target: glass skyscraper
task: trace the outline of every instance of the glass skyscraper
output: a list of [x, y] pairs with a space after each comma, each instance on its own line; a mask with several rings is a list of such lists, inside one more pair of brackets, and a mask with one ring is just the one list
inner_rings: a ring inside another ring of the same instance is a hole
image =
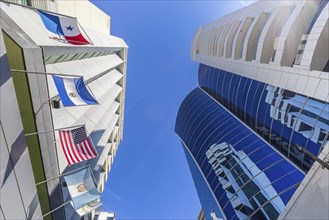
[[[192, 58], [200, 63], [198, 74], [199, 87], [190, 92], [182, 103], [178, 112], [175, 131], [180, 138], [197, 190], [204, 214], [207, 219], [213, 219], [211, 212], [225, 219], [271, 219], [286, 218], [283, 213], [289, 216], [289, 211], [296, 209], [294, 193], [309, 190], [305, 176], [318, 168], [316, 158], [328, 148], [329, 132], [329, 95], [328, 50], [323, 61], [316, 63], [317, 51], [320, 45], [328, 46], [328, 35], [322, 34], [328, 24], [328, 15], [323, 15], [329, 5], [324, 1], [281, 3], [265, 3], [260, 1], [200, 28], [195, 37], [192, 48]], [[297, 22], [300, 27], [295, 27], [290, 24], [296, 22], [300, 13], [307, 19], [302, 22]], [[294, 38], [299, 39], [297, 45], [288, 45]], [[289, 28], [295, 29], [295, 34], [289, 34]], [[327, 172], [323, 166], [319, 172]], [[286, 43], [279, 47], [283, 38]], [[324, 206], [328, 202], [324, 195]], [[285, 47], [289, 47], [291, 51], [287, 52]], [[324, 189], [329, 188], [326, 181]], [[310, 50], [311, 44], [317, 45]], [[311, 76], [319, 72], [318, 77]], [[326, 216], [324, 212], [317, 216]], [[319, 34], [315, 35], [316, 27]], [[313, 78], [319, 79], [316, 83]], [[323, 37], [327, 39], [325, 44]], [[303, 72], [307, 71], [307, 77]]]

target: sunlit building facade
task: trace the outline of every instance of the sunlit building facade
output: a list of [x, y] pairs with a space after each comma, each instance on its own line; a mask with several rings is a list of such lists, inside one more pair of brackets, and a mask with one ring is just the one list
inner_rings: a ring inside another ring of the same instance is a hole
[[[290, 219], [294, 218], [325, 219], [329, 218], [327, 210], [328, 204], [328, 180], [329, 116], [329, 88], [328, 13], [328, 1], [259, 1], [199, 28], [193, 40], [191, 55], [193, 60], [200, 63], [198, 75], [199, 87], [193, 90], [185, 99], [181, 105], [177, 117], [175, 130], [182, 142], [184, 150], [206, 219], [212, 219], [211, 212], [223, 219]], [[306, 201], [315, 201], [323, 206], [311, 205]]]
[[[127, 57], [128, 48], [123, 39], [110, 35], [110, 17], [88, 1], [66, 1], [48, 0], [42, 1], [34, 0], [28, 1], [14, 0], [10, 2], [0, 2], [1, 84], [1, 188], [0, 219], [81, 219], [70, 204], [70, 198], [67, 187], [60, 177], [63, 173], [67, 173], [83, 167], [89, 166], [97, 183], [98, 191], [102, 193], [118, 147], [123, 137], [124, 105]], [[60, 142], [58, 132], [51, 130], [84, 124], [97, 151], [98, 157], [68, 166]], [[58, 93], [51, 75], [36, 73], [50, 73], [60, 75], [82, 76], [99, 105], [91, 105], [67, 107], [56, 104], [55, 100], [59, 100]], [[57, 13], [61, 16], [71, 16], [77, 19], [84, 36], [92, 43], [88, 45], [73, 45], [50, 38], [36, 8]], [[108, 215], [98, 212], [96, 218], [114, 219], [114, 214]], [[94, 219], [95, 211], [83, 216], [82, 219]], [[14, 69], [28, 72], [15, 72]]]

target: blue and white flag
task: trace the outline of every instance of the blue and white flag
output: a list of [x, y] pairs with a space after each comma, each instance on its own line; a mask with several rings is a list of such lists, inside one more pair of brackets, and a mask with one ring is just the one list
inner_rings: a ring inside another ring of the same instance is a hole
[[45, 11], [38, 10], [39, 16], [40, 16], [42, 21], [48, 32], [50, 38], [55, 39], [60, 39], [64, 40], [68, 43], [75, 45], [82, 45], [91, 44], [90, 42], [86, 40], [84, 36], [81, 33], [79, 29], [77, 20], [76, 18], [61, 16], [44, 12]]
[[84, 82], [83, 77], [65, 77], [53, 75], [53, 79], [58, 92], [63, 104], [63, 106], [70, 106], [89, 105], [98, 104], [98, 103], [91, 93], [89, 91], [87, 87]]
[[94, 201], [93, 201], [89, 203], [81, 208], [76, 210], [77, 214], [80, 214], [78, 215], [83, 216], [98, 208], [98, 207], [102, 205], [102, 202], [96, 200]]
[[[64, 175], [63, 177], [66, 183], [70, 196], [71, 196], [72, 206], [77, 210], [87, 206], [92, 206], [89, 204], [94, 204], [96, 200], [100, 199], [101, 195], [97, 188], [95, 179], [94, 178], [89, 167], [83, 169], [70, 174]], [[93, 206], [93, 207], [97, 208], [98, 206], [97, 205]]]

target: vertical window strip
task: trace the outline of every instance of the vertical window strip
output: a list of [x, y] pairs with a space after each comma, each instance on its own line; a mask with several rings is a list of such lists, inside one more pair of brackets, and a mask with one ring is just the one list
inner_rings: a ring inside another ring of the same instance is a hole
[[[250, 122], [247, 124], [250, 124], [251, 129], [256, 130], [254, 125], [256, 124], [257, 119], [256, 117], [257, 107], [253, 108], [255, 107], [253, 106], [257, 106], [257, 102], [256, 97], [260, 100], [261, 96], [260, 97], [256, 96], [260, 93], [261, 94], [263, 93], [259, 92], [259, 85], [262, 83], [258, 81], [255, 81], [256, 85], [257, 85], [255, 91], [257, 92], [254, 92], [250, 98], [247, 99], [252, 100], [251, 103], [251, 110], [249, 116], [250, 114]], [[256, 110], [256, 112], [253, 111]], [[255, 104], [256, 102], [256, 105]]]
[[[195, 110], [194, 107], [198, 105], [201, 106], [203, 105], [199, 104], [205, 101], [193, 96], [193, 100], [194, 99], [198, 101], [193, 101], [189, 99], [187, 100], [188, 104], [186, 107], [186, 111], [184, 111], [184, 114], [182, 114], [184, 120], [182, 120], [181, 127], [183, 128], [182, 133], [182, 137], [184, 140], [187, 133], [187, 129], [192, 116], [195, 114]], [[187, 118], [188, 117], [190, 118]]]
[[[295, 172], [297, 171], [295, 170], [290, 171], [289, 173], [287, 173], [271, 183], [271, 185], [275, 184], [276, 182], [284, 178], [289, 175], [290, 175]], [[261, 208], [265, 206], [266, 204], [265, 205], [263, 204], [259, 207]], [[270, 199], [271, 201], [275, 198], [277, 197], [274, 197]], [[259, 193], [255, 194], [256, 197], [260, 192], [257, 192]], [[253, 197], [249, 199], [250, 202], [252, 198], [253, 200]], [[241, 210], [242, 206], [241, 208], [238, 210]], [[292, 185], [295, 186], [295, 185], [296, 184]], [[268, 186], [270, 186], [269, 184]]]
[[[206, 143], [221, 127], [222, 129], [221, 125], [224, 125], [230, 121], [231, 119], [230, 115], [225, 116], [221, 116], [226, 113], [223, 111], [222, 113], [218, 114], [214, 114], [211, 116], [215, 116], [209, 123], [209, 124], [204, 127], [203, 131], [206, 131], [207, 127], [209, 130], [209, 127], [207, 126], [215, 127], [213, 131], [206, 136], [201, 137], [201, 139], [202, 141], [197, 142], [197, 141], [193, 144], [199, 146], [199, 150], [196, 153], [195, 158], [198, 159], [200, 155], [200, 157], [204, 156], [204, 155], [199, 153], [201, 152], [203, 145], [204, 147]], [[215, 137], [211, 138], [214, 140], [217, 140], [225, 131], [225, 129], [229, 129], [231, 126], [235, 126], [235, 122], [234, 124], [230, 124], [224, 129], [217, 133]], [[217, 109], [216, 109], [217, 111], [219, 110]], [[214, 124], [211, 123], [215, 122], [214, 123]], [[215, 141], [218, 142], [220, 141]], [[203, 164], [204, 160], [202, 163]]]
[[[213, 118], [214, 117], [219, 117], [214, 114], [213, 113], [217, 110], [215, 109], [207, 108], [207, 106], [201, 106], [201, 112], [197, 110], [200, 109], [200, 108], [196, 109], [197, 115], [194, 121], [190, 124], [190, 128], [188, 132], [188, 133], [190, 137], [194, 137], [197, 135], [194, 133], [198, 132], [198, 136], [195, 138], [190, 138], [190, 141], [186, 142], [187, 146], [191, 146], [191, 152], [193, 153], [195, 149], [195, 147], [199, 147], [199, 150], [203, 147], [199, 146], [196, 144], [201, 135], [205, 130], [206, 132], [207, 125], [201, 127], [201, 131], [199, 130], [200, 124], [201, 126], [203, 122]], [[197, 122], [197, 124], [194, 123]], [[195, 157], [196, 159], [198, 158], [196, 157]], [[193, 129], [192, 131], [190, 130]], [[205, 115], [204, 113], [205, 111]], [[199, 119], [200, 117], [200, 121]]]
[[218, 57], [219, 57], [219, 53], [220, 41], [221, 36], [224, 31], [225, 27], [226, 26], [220, 26], [220, 30], [219, 30], [216, 42], [216, 52], [215, 56]]
[[[282, 157], [282, 159], [277, 161], [269, 166], [262, 170], [261, 171], [261, 172], [251, 178], [241, 186], [239, 190], [235, 192], [237, 193], [233, 194], [233, 196], [237, 195], [238, 193], [244, 189], [244, 187], [245, 187], [258, 176], [263, 173], [267, 170], [281, 162], [285, 160]], [[230, 199], [223, 207], [223, 209], [230, 204]]]
[[276, 198], [289, 191], [290, 190], [298, 187], [300, 183], [297, 183], [284, 190], [279, 193], [276, 196], [269, 200], [256, 210], [249, 216], [250, 218], [254, 216], [257, 212], [258, 211], [263, 207], [269, 203]]
[[185, 113], [185, 117], [191, 116], [190, 117], [183, 121], [182, 127], [184, 128], [184, 134], [183, 132], [184, 137], [187, 135], [190, 128], [189, 126], [191, 123], [189, 122], [193, 119], [191, 119], [194, 114], [196, 114], [196, 110], [202, 106], [202, 104], [203, 100], [197, 99], [197, 102], [192, 102], [191, 100], [188, 107], [187, 105], [187, 112]]
[[[317, 123], [323, 123], [318, 119], [320, 119], [322, 114], [326, 112], [325, 109], [329, 109], [329, 104], [324, 104], [320, 111], [320, 112], [315, 118], [314, 123], [313, 125], [309, 125], [311, 130], [311, 131], [307, 139], [305, 146], [302, 146], [306, 149], [308, 149], [309, 143], [314, 143], [314, 140], [312, 140], [312, 136], [313, 137], [316, 130], [317, 130], [319, 134], [318, 135], [317, 143], [323, 144], [325, 141], [325, 133], [329, 134], [328, 130], [324, 130], [321, 128], [316, 127]], [[318, 156], [322, 150], [320, 146], [319, 150], [315, 156]], [[304, 109], [307, 105], [306, 103], [304, 107], [301, 111], [306, 111], [305, 113], [309, 112], [309, 111]], [[321, 138], [321, 134], [323, 134], [323, 140], [319, 139]], [[309, 97], [309, 101], [313, 99]], [[324, 115], [324, 117], [328, 117], [325, 115]], [[327, 118], [326, 119], [329, 121], [329, 119]], [[329, 129], [329, 125], [328, 123], [328, 127]], [[305, 155], [305, 151], [303, 154]], [[309, 113], [312, 114], [314, 113]]]

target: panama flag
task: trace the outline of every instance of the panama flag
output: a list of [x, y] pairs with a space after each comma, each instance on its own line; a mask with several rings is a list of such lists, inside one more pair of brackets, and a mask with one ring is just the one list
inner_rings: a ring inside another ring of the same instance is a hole
[[89, 105], [98, 104], [97, 100], [94, 97], [90, 92], [84, 82], [83, 77], [64, 77], [60, 76], [52, 75], [54, 81], [61, 100], [64, 107], [70, 106]]
[[40, 10], [38, 10], [38, 12], [43, 22], [45, 27], [47, 28], [50, 38], [57, 39], [64, 39], [69, 43], [75, 45], [82, 45], [91, 44], [90, 42], [85, 39], [85, 38], [81, 33], [78, 26], [77, 20], [76, 18], [60, 16], [54, 15], [55, 14], [50, 14]]

